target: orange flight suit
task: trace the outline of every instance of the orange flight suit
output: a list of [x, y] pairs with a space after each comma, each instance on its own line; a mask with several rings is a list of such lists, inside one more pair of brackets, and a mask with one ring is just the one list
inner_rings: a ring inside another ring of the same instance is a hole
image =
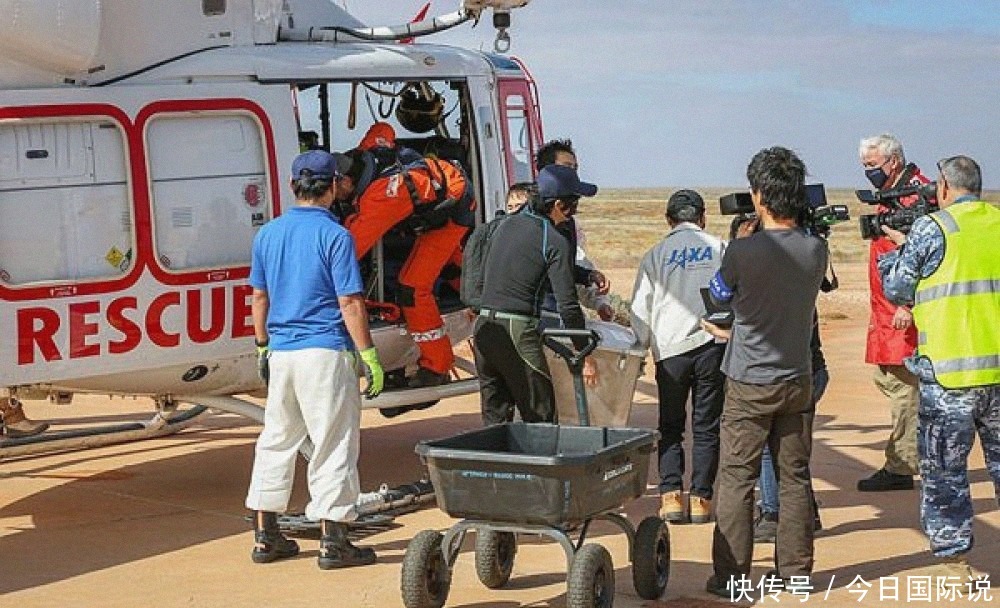
[[[412, 292], [412, 300], [404, 295], [399, 303], [402, 309], [408, 330], [420, 351], [419, 365], [438, 374], [447, 373], [453, 365], [454, 357], [449, 339], [444, 329], [441, 315], [433, 295], [433, 287], [445, 265], [461, 257], [461, 242], [468, 229], [449, 218], [444, 225], [419, 234], [398, 279], [401, 287]], [[427, 163], [434, 176], [428, 175], [428, 169], [410, 169], [409, 173], [419, 200], [411, 201], [410, 192], [401, 173], [375, 179], [358, 198], [358, 212], [347, 218], [345, 225], [354, 238], [357, 258], [361, 259], [386, 232], [415, 213], [415, 204], [436, 201], [434, 182], [441, 184], [443, 174], [447, 185], [446, 196], [460, 201], [466, 187], [465, 176], [448, 161], [426, 158]]]

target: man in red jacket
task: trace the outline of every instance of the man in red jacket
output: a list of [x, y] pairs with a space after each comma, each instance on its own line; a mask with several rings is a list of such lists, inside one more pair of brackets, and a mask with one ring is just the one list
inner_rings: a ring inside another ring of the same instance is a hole
[[[888, 237], [880, 236], [873, 239], [870, 244], [869, 275], [871, 313], [867, 336], [866, 362], [877, 366], [874, 376], [875, 384], [892, 403], [892, 428], [885, 450], [885, 465], [869, 477], [861, 480], [856, 484], [859, 491], [913, 490], [913, 476], [919, 473], [917, 449], [918, 402], [919, 396], [917, 378], [903, 365], [903, 360], [913, 354], [917, 345], [917, 333], [909, 307], [893, 305], [885, 296], [876, 264], [879, 256], [895, 249], [896, 245]], [[861, 139], [859, 154], [866, 176], [875, 188], [882, 191], [929, 182], [916, 165], [906, 162], [901, 142], [890, 133]], [[912, 205], [917, 199], [916, 195], [900, 199], [902, 206]], [[880, 205], [878, 213], [890, 210]]]

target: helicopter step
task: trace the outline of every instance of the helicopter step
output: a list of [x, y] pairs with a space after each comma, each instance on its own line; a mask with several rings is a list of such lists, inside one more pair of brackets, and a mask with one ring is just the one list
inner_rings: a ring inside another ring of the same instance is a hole
[[[383, 484], [374, 492], [361, 493], [356, 503], [358, 518], [348, 524], [353, 531], [361, 533], [367, 530], [384, 528], [392, 524], [396, 516], [415, 511], [435, 501], [434, 491], [430, 481], [422, 479], [409, 484], [402, 484], [391, 488]], [[279, 526], [282, 532], [297, 537], [318, 539], [320, 535], [320, 521], [308, 519], [303, 513], [280, 515], [278, 519]], [[252, 523], [252, 518], [248, 516], [246, 520]]]

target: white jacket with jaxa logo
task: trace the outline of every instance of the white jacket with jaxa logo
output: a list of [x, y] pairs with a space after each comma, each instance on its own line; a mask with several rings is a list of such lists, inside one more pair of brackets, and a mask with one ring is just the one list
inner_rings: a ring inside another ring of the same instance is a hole
[[656, 361], [687, 352], [713, 340], [711, 336], [700, 329], [699, 321], [706, 313], [699, 290], [706, 288], [721, 264], [724, 245], [722, 241], [708, 234], [693, 223], [683, 222], [674, 227], [663, 240], [646, 253], [640, 265], [634, 288], [631, 307], [632, 327], [641, 346], [651, 346], [653, 355]]

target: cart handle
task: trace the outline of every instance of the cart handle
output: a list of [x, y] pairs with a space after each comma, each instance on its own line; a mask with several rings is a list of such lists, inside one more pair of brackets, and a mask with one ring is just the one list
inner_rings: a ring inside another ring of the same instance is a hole
[[[592, 329], [576, 329], [546, 328], [542, 333], [545, 344], [558, 355], [567, 361], [571, 368], [581, 365], [584, 358], [596, 349], [601, 339], [600, 334]], [[582, 349], [575, 351], [564, 343], [556, 341], [555, 338], [587, 338], [587, 343]]]

